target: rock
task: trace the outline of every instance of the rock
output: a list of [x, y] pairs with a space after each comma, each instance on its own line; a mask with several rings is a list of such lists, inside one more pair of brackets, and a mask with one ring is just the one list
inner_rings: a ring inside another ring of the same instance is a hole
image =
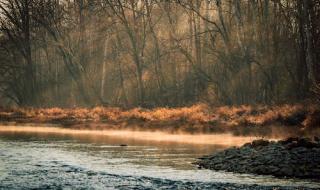
[[289, 144], [293, 142], [296, 142], [300, 139], [297, 137], [290, 137], [284, 140], [280, 140], [279, 143], [283, 145]]
[[303, 147], [298, 147], [292, 150], [293, 155], [294, 154], [296, 154], [300, 155], [306, 152], [307, 150], [308, 152], [307, 148]]
[[269, 166], [268, 165], [265, 169], [267, 174], [268, 173], [274, 173], [280, 170], [279, 169], [279, 168], [275, 166], [271, 166], [273, 165]]
[[319, 143], [308, 138], [300, 138], [294, 137], [276, 142], [263, 140], [263, 139], [253, 141], [252, 143], [248, 143], [238, 148], [231, 148], [214, 154], [204, 158], [211, 158], [199, 160], [196, 164], [204, 168], [215, 170], [222, 170], [241, 173], [248, 173], [272, 175], [280, 177], [314, 178], [316, 179], [320, 179], [320, 150]]
[[246, 143], [242, 146], [245, 147], [251, 147], [251, 143]]
[[258, 147], [263, 146], [267, 146], [269, 143], [269, 141], [262, 139], [258, 139], [260, 140], [255, 140], [251, 143], [251, 147], [255, 148]]
[[287, 165], [284, 166], [284, 167], [280, 169], [280, 172], [284, 173], [283, 174], [283, 176], [289, 177], [293, 176], [293, 168]]

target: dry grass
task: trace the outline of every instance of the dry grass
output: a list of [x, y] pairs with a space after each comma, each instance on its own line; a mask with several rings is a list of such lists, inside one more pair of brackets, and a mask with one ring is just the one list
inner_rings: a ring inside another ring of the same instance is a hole
[[160, 108], [150, 109], [136, 108], [128, 110], [123, 110], [119, 108], [105, 107], [65, 109], [57, 108], [39, 109], [27, 108], [5, 109], [0, 109], [0, 121], [5, 122], [28, 123], [48, 123], [59, 124], [66, 127], [80, 128], [101, 129], [120, 128], [146, 130], [160, 130], [174, 132], [187, 132], [192, 133], [215, 132], [224, 132], [228, 131], [244, 133], [265, 129], [258, 133], [265, 133], [265, 131], [274, 131], [275, 126], [283, 127], [287, 126], [297, 130], [304, 130], [307, 128], [316, 128], [320, 127], [319, 109], [315, 106], [307, 105], [258, 106], [231, 106], [217, 107], [211, 108], [203, 104], [198, 104], [190, 107], [174, 108]]

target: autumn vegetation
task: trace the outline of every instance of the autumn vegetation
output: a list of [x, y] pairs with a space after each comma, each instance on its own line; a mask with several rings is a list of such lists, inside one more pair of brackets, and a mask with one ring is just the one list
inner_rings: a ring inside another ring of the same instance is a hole
[[314, 106], [295, 105], [269, 106], [228, 106], [212, 108], [203, 104], [200, 104], [189, 107], [173, 108], [159, 108], [151, 109], [137, 108], [126, 110], [118, 108], [104, 107], [64, 109], [59, 108], [37, 109], [30, 108], [2, 109], [0, 113], [0, 121], [4, 124], [10, 125], [15, 124], [28, 124], [32, 123], [45, 124], [57, 124], [58, 126], [79, 129], [95, 129], [102, 130], [125, 129], [136, 130], [159, 131], [164, 131], [174, 133], [196, 133], [229, 132], [238, 135], [255, 135], [273, 137], [279, 137], [293, 135], [308, 135], [317, 133], [320, 126], [320, 109]]
[[285, 127], [292, 126], [298, 132], [319, 126], [320, 78], [320, 35], [319, 31], [320, 0], [191, 0], [175, 1], [143, 0], [136, 1], [130, 0], [2, 0], [0, 4], [0, 90], [1, 122], [34, 123], [56, 123], [65, 126], [82, 128], [86, 127], [99, 129], [124, 128], [156, 130], [199, 132], [228, 131], [238, 132], [244, 128], [252, 132], [263, 125], [269, 134], [273, 133], [271, 128], [279, 125]]

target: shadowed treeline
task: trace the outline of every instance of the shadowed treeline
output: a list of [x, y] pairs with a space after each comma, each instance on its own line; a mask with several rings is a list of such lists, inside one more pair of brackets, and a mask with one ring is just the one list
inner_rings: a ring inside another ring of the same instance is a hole
[[200, 102], [217, 105], [263, 104], [292, 103], [310, 98], [314, 99], [319, 92], [320, 74], [320, 36], [319, 32], [320, 4], [319, 0], [206, 0], [162, 1], [154, 0], [1, 0], [0, 8], [0, 104], [6, 106], [16, 105], [21, 106], [54, 107], [92, 106], [101, 105], [128, 107], [184, 106]]

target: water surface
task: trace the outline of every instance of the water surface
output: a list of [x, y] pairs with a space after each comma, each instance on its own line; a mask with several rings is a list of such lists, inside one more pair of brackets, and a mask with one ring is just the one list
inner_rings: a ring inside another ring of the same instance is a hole
[[[56, 128], [52, 131], [39, 130], [39, 128], [25, 130], [7, 127], [0, 127], [0, 188], [7, 189], [46, 188], [58, 189], [62, 188], [125, 189], [193, 189], [197, 188], [202, 189], [226, 188], [233, 189], [246, 188], [263, 188], [272, 189], [272, 185], [284, 188], [294, 188], [298, 187], [313, 188], [320, 188], [320, 183], [308, 180], [286, 179], [279, 179], [268, 176], [242, 175], [238, 174], [197, 169], [192, 163], [199, 157], [226, 148], [231, 145], [243, 143], [251, 138], [234, 138], [234, 143], [229, 135], [224, 136], [211, 136], [212, 142], [208, 136], [193, 136], [193, 140], [198, 138], [200, 143], [195, 143], [183, 135], [172, 136], [168, 134], [158, 133], [137, 133], [133, 133], [120, 131], [106, 132], [99, 131], [86, 133], [82, 132], [64, 132]], [[224, 137], [228, 143], [213, 143], [218, 140], [222, 141]]]

